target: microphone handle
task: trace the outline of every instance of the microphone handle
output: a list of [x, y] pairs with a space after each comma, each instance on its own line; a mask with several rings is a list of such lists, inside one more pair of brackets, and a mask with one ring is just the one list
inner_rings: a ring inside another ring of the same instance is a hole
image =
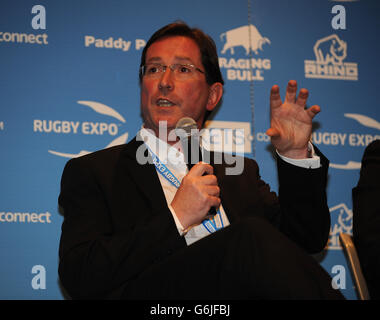
[[[195, 151], [194, 148], [198, 148], [198, 159], [193, 159], [195, 160], [199, 160], [198, 162], [199, 162], [202, 161], [202, 155], [200, 147], [199, 141], [194, 141], [198, 138], [194, 138], [190, 137], [187, 140], [187, 159], [185, 159], [189, 172], [193, 166], [197, 163], [196, 161], [193, 161], [192, 155], [195, 154], [191, 151]], [[214, 216], [217, 214], [216, 209], [215, 207], [211, 207], [207, 215], [210, 216]]]

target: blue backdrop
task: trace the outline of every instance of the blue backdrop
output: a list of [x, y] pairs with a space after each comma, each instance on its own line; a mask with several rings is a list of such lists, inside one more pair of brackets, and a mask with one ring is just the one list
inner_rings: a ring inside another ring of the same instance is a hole
[[[362, 153], [370, 141], [380, 138], [380, 113], [377, 104], [380, 44], [375, 38], [379, 31], [380, 5], [378, 1], [234, 0], [152, 1], [134, 2], [113, 0], [53, 1], [3, 0], [0, 12], [0, 233], [0, 299], [64, 299], [58, 280], [58, 249], [62, 217], [58, 211], [59, 182], [64, 165], [72, 157], [126, 142], [133, 137], [141, 125], [139, 102], [138, 69], [142, 47], [155, 30], [175, 20], [182, 20], [207, 32], [215, 39], [225, 82], [225, 94], [222, 106], [209, 124], [209, 128], [232, 128], [232, 136], [225, 135], [233, 144], [243, 146], [247, 156], [256, 158], [260, 165], [262, 177], [277, 191], [276, 168], [266, 131], [269, 126], [269, 92], [272, 84], [278, 84], [283, 94], [288, 80], [296, 79], [300, 86], [310, 89], [309, 105], [318, 104], [323, 110], [316, 118], [312, 140], [330, 160], [328, 195], [332, 224], [330, 239], [325, 251], [316, 257], [335, 280], [336, 285], [348, 299], [357, 299], [350, 272], [338, 241], [339, 232], [352, 232], [352, 211], [351, 190], [357, 183]], [[215, 149], [221, 142], [220, 130], [211, 129]]]

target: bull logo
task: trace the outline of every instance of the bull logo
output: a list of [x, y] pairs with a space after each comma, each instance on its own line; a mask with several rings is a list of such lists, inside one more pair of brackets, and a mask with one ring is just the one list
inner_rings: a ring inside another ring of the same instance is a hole
[[223, 48], [221, 52], [223, 54], [228, 50], [230, 50], [231, 54], [234, 54], [234, 48], [240, 46], [244, 47], [247, 55], [249, 54], [250, 50], [257, 54], [258, 54], [258, 50], [263, 50], [262, 46], [267, 43], [269, 44], [271, 43], [269, 39], [261, 35], [258, 30], [253, 24], [248, 25], [233, 29], [221, 34], [220, 37], [223, 42], [225, 38], [225, 43]]
[[340, 39], [337, 35], [333, 34], [333, 35], [328, 36], [317, 41], [314, 46], [314, 51], [316, 59], [319, 63], [329, 64], [327, 63], [338, 64], [342, 64], [342, 61], [346, 58], [347, 54], [347, 43]]

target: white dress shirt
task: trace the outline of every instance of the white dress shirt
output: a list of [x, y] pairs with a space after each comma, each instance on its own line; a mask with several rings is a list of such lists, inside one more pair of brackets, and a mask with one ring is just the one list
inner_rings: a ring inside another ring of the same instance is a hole
[[[184, 176], [188, 173], [188, 169], [184, 159], [181, 143], [179, 142], [172, 146], [169, 145], [165, 142], [154, 135], [153, 132], [142, 127], [139, 133], [140, 136], [148, 147], [172, 173], [177, 178], [180, 183]], [[157, 170], [156, 171], [158, 176], [168, 205], [180, 235], [185, 237], [187, 245], [189, 245], [205, 237], [211, 233], [206, 229], [202, 223], [190, 227], [185, 230], [178, 219], [174, 210], [171, 205], [171, 203], [178, 189], [171, 183]], [[320, 168], [320, 158], [314, 154], [314, 150], [311, 143], [309, 143], [309, 149], [312, 154], [312, 158], [302, 159], [291, 159], [278, 155], [284, 160], [294, 165], [306, 168]], [[230, 224], [226, 214], [221, 203], [219, 208], [221, 215], [222, 222], [224, 227]]]

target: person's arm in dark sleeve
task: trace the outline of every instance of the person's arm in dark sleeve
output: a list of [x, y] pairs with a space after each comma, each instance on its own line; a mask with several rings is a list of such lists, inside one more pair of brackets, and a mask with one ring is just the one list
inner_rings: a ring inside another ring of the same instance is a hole
[[280, 224], [280, 230], [306, 250], [309, 253], [316, 253], [323, 250], [327, 242], [330, 229], [330, 214], [327, 202], [326, 190], [329, 161], [316, 147], [314, 147], [317, 154], [320, 158], [320, 168], [314, 169], [308, 169], [295, 166], [287, 163], [279, 157], [277, 160], [279, 183], [279, 195], [281, 211]]

